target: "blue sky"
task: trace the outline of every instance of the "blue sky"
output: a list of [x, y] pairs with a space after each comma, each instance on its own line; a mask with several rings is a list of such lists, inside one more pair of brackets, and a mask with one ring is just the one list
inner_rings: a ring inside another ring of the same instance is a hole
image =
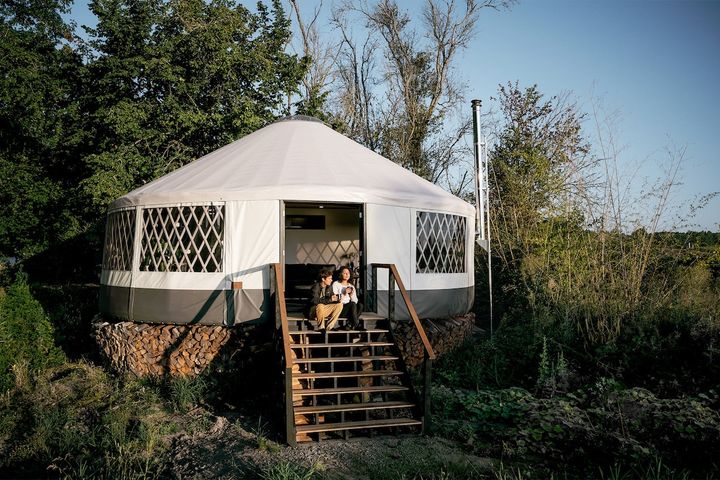
[[[629, 171], [635, 171], [635, 165], [641, 165], [636, 175], [624, 177], [637, 192], [641, 185], [661, 176], [666, 146], [686, 147], [684, 161], [680, 173], [682, 184], [678, 186], [670, 200], [681, 215], [685, 206], [698, 196], [720, 190], [720, 155], [718, 147], [720, 134], [720, 1], [616, 1], [524, 0], [508, 11], [482, 11], [473, 43], [459, 60], [456, 73], [467, 84], [467, 99], [480, 98], [487, 105], [490, 97], [496, 94], [498, 84], [518, 80], [523, 87], [536, 84], [546, 96], [571, 91], [584, 111], [592, 110], [592, 97], [600, 97], [605, 111], [617, 113], [616, 142], [624, 147], [619, 161]], [[690, 222], [694, 229], [720, 230], [720, 196], [716, 198]], [[71, 17], [79, 24], [95, 24], [84, 1], [74, 5]], [[404, 8], [420, 11], [422, 3], [418, 0], [400, 1]], [[679, 224], [671, 212], [660, 225], [666, 229]], [[586, 126], [589, 135], [596, 131], [589, 121]], [[305, 6], [316, 4], [314, 0], [301, 0]], [[332, 0], [324, 0], [326, 10]]]
[[[599, 1], [530, 0], [519, 3], [508, 12], [483, 12], [473, 46], [466, 54], [462, 65], [471, 96], [484, 99], [494, 94], [497, 84], [518, 79], [522, 85], [537, 84], [541, 91], [549, 95], [571, 90], [585, 111], [591, 110], [593, 96], [599, 96], [606, 110], [619, 113], [617, 142], [625, 147], [619, 160], [630, 169], [639, 161], [643, 165], [632, 181], [637, 190], [646, 177], [649, 181], [662, 175], [666, 145], [687, 146], [680, 174], [682, 183], [670, 200], [680, 209], [698, 195], [720, 190], [720, 154], [717, 146], [720, 135], [720, 2]], [[692, 221], [700, 228], [720, 231], [720, 198], [716, 198]], [[665, 218], [665, 227], [678, 224], [674, 218]], [[595, 131], [589, 121], [587, 131]]]

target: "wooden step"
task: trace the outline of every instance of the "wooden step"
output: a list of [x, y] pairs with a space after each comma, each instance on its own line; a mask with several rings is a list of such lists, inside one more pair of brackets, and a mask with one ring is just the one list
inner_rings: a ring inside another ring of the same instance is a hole
[[291, 377], [298, 379], [309, 379], [332, 378], [359, 377], [386, 376], [395, 376], [400, 375], [404, 372], [396, 370], [371, 370], [367, 371], [326, 372], [294, 373]]
[[[330, 330], [325, 332], [326, 333], [329, 335], [346, 334], [364, 334], [368, 333], [373, 334], [388, 333], [388, 329], [368, 329], [366, 330]], [[292, 335], [322, 335], [324, 332], [320, 331], [316, 330], [295, 330], [291, 328], [287, 331]]]
[[352, 403], [337, 405], [331, 405], [309, 406], [297, 407], [293, 410], [295, 414], [304, 414], [327, 413], [344, 412], [365, 410], [384, 409], [410, 408], [414, 406], [413, 403], [398, 401], [393, 402], [383, 402], [361, 403]]
[[[386, 320], [387, 317], [377, 314], [373, 312], [363, 312], [360, 316], [360, 321], [379, 321]], [[297, 312], [288, 312], [287, 318], [289, 322], [301, 322], [308, 321], [303, 315]], [[343, 323], [347, 321], [347, 317], [339, 317], [339, 321]]]
[[352, 387], [328, 388], [308, 389], [293, 389], [292, 391], [294, 396], [297, 395], [303, 396], [316, 395], [346, 394], [361, 393], [395, 392], [407, 391], [408, 387], [396, 385], [386, 385], [382, 386]]
[[384, 355], [377, 355], [373, 356], [361, 356], [339, 357], [330, 357], [308, 358], [299, 358], [293, 359], [293, 363], [319, 363], [342, 362], [357, 362], [362, 361], [385, 360], [397, 360], [398, 356]]
[[372, 347], [391, 346], [394, 344], [391, 342], [357, 342], [355, 343], [324, 343], [302, 344], [291, 344], [290, 347], [298, 349], [309, 348], [323, 348], [350, 347]]
[[417, 420], [406, 418], [397, 418], [393, 419], [387, 419], [337, 423], [332, 423], [313, 425], [304, 425], [296, 427], [296, 433], [300, 434], [333, 431], [338, 431], [358, 429], [396, 427], [421, 426], [422, 422]]

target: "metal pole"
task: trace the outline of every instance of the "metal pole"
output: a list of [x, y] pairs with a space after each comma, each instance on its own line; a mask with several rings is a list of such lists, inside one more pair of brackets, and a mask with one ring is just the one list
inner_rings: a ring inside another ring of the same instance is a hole
[[487, 232], [486, 231], [487, 249], [488, 274], [489, 296], [490, 335], [492, 337], [494, 333], [493, 322], [493, 294], [492, 271], [491, 249], [491, 245], [490, 241], [491, 237], [491, 229], [489, 211], [489, 171], [486, 148], [486, 143], [483, 138], [482, 145], [482, 149], [484, 162], [484, 174], [486, 181], [485, 199], [486, 199], [485, 205], [487, 206], [487, 220], [486, 224]]
[[489, 311], [490, 331], [491, 337], [494, 333], [493, 318], [492, 272], [490, 238], [489, 193], [489, 173], [485, 140], [481, 133], [481, 100], [472, 100], [474, 143], [474, 149], [476, 164], [476, 180], [475, 185], [476, 207], [476, 241], [487, 253], [489, 297]]

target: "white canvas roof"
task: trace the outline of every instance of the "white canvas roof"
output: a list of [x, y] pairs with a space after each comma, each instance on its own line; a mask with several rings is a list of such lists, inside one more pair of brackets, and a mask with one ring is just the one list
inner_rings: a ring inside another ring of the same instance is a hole
[[317, 120], [295, 117], [271, 124], [127, 194], [115, 201], [112, 208], [143, 205], [179, 204], [197, 202], [239, 200], [269, 200], [368, 203], [430, 209], [470, 216], [474, 215], [474, 207], [440, 188], [337, 132]]

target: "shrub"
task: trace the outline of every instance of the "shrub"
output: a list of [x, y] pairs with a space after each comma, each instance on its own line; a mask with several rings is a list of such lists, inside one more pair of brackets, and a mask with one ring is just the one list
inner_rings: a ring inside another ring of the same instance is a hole
[[614, 382], [599, 382], [595, 388], [552, 398], [537, 398], [525, 390], [516, 388], [492, 391], [482, 390], [476, 392], [437, 386], [432, 392], [434, 423], [439, 433], [463, 441], [481, 454], [513, 461], [530, 461], [549, 470], [566, 469], [584, 474], [614, 465], [642, 466], [660, 457], [673, 467], [692, 469], [702, 474], [713, 471], [714, 452], [720, 451], [720, 419], [716, 392], [694, 398], [660, 399], [643, 389], [622, 389]]
[[77, 360], [83, 357], [92, 357], [97, 351], [92, 330], [92, 321], [98, 310], [98, 287], [89, 285], [57, 285], [37, 284], [33, 283], [30, 287], [33, 295], [41, 304], [48, 315], [55, 330], [54, 334], [57, 344], [71, 360]]
[[14, 377], [11, 371], [13, 365], [25, 363], [31, 374], [42, 370], [48, 367], [61, 364], [65, 358], [63, 352], [55, 346], [53, 327], [39, 302], [32, 295], [24, 277], [19, 275], [17, 279], [4, 293], [0, 290], [0, 392], [5, 392], [12, 386]]

